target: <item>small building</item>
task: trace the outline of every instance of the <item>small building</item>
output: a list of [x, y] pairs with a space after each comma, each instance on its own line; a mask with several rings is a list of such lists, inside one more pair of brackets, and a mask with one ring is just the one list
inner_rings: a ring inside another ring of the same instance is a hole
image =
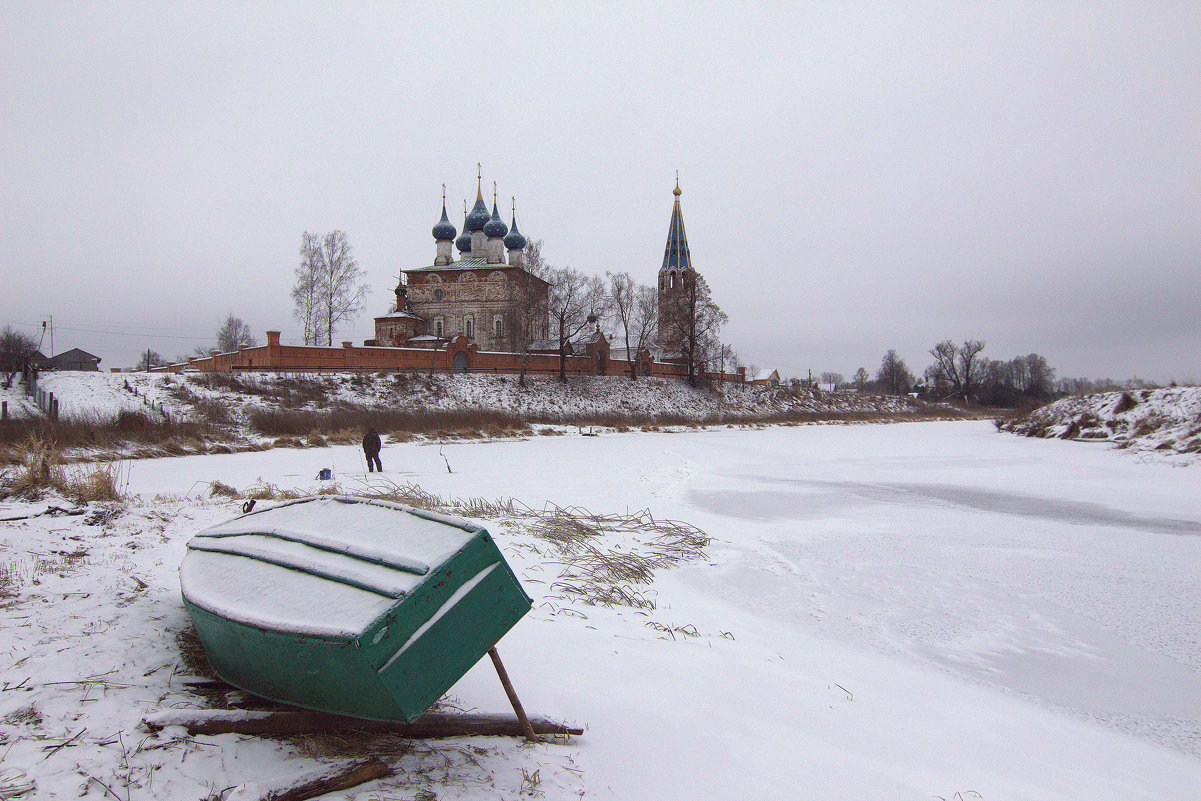
[[43, 357], [37, 363], [40, 370], [70, 371], [99, 371], [99, 365], [101, 358], [77, 348], [69, 350], [51, 357]]

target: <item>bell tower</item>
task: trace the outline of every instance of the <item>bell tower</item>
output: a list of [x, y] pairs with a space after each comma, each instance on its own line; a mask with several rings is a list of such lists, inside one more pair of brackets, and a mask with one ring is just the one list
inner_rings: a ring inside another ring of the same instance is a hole
[[677, 170], [673, 208], [664, 256], [658, 279], [658, 303], [659, 317], [658, 338], [659, 346], [668, 353], [678, 353], [682, 349], [683, 329], [689, 315], [690, 291], [695, 281], [695, 274], [692, 267], [681, 208], [679, 179]]

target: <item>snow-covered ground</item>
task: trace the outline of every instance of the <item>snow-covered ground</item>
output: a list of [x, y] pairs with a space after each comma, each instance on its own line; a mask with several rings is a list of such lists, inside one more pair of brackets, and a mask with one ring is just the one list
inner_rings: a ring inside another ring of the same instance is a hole
[[[1188, 386], [1148, 390], [1131, 390], [1123, 392], [1110, 392], [1064, 398], [1002, 423], [1003, 430], [1029, 436], [1108, 442], [1137, 451], [1160, 451], [1182, 454], [1201, 454], [1201, 387]], [[1196, 457], [1181, 460], [1194, 463]]]
[[[368, 409], [423, 409], [441, 411], [478, 410], [507, 413], [529, 419], [549, 419], [600, 416], [711, 418], [755, 418], [787, 412], [821, 415], [888, 415], [912, 413], [958, 415], [951, 407], [927, 404], [905, 397], [801, 389], [796, 393], [784, 388], [728, 383], [696, 388], [675, 379], [575, 376], [563, 383], [552, 376], [528, 376], [526, 388], [518, 385], [517, 376], [468, 374], [327, 374], [323, 375], [107, 373], [62, 372], [41, 374], [39, 387], [59, 398], [61, 416], [114, 416], [118, 411], [154, 408], [183, 421], [197, 417], [196, 400], [220, 402], [235, 424], [245, 427], [245, 413], [250, 409], [274, 408], [321, 409], [348, 407]], [[10, 406], [15, 409], [18, 390], [14, 384]]]
[[[197, 703], [179, 684], [174, 634], [185, 625], [176, 572], [188, 536], [237, 511], [237, 504], [200, 500], [209, 481], [317, 489], [316, 471], [329, 466], [344, 491], [370, 481], [414, 482], [437, 494], [583, 506], [595, 512], [649, 511], [697, 525], [714, 538], [705, 559], [660, 571], [646, 593], [656, 608], [594, 607], [557, 597], [551, 586], [559, 568], [536, 554], [537, 541], [516, 521], [487, 521], [536, 605], [498, 646], [527, 711], [588, 726], [571, 743], [530, 746], [498, 737], [428, 744], [401, 760], [405, 774], [334, 796], [358, 800], [411, 798], [426, 786], [440, 799], [518, 797], [536, 770], [541, 797], [630, 799], [829, 798], [924, 799], [973, 791], [984, 799], [1163, 799], [1201, 796], [1201, 503], [1196, 469], [1071, 442], [1004, 436], [985, 421], [549, 437], [474, 443], [385, 445], [383, 478], [364, 475], [360, 451], [350, 446], [125, 462], [122, 475], [143, 501], [111, 520], [45, 516], [0, 524], [0, 562], [5, 565], [0, 706], [0, 781], [37, 782], [36, 797], [109, 797], [100, 780], [122, 798], [194, 798], [302, 772], [314, 764], [292, 745], [228, 735], [181, 740], [178, 728], [151, 735], [137, 726], [146, 713]], [[450, 692], [462, 707], [504, 712], [506, 703], [490, 664], [470, 671]], [[41, 508], [9, 501], [1, 518]]]

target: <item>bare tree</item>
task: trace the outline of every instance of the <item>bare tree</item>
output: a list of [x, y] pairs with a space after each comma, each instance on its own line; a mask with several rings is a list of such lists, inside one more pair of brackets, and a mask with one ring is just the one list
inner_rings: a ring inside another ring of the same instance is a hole
[[852, 377], [852, 381], [857, 391], [864, 392], [870, 379], [870, 376], [864, 367], [860, 367]]
[[548, 294], [547, 279], [551, 268], [542, 254], [543, 240], [531, 240], [527, 242], [522, 254], [521, 271], [508, 281], [508, 287], [511, 312], [507, 315], [506, 324], [513, 335], [513, 348], [521, 354], [518, 385], [525, 386], [527, 360], [532, 343], [548, 338]]
[[652, 287], [637, 284], [628, 272], [606, 274], [609, 280], [609, 299], [616, 326], [625, 340], [627, 364], [631, 380], [637, 378], [636, 362], [640, 354], [653, 345], [658, 323], [656, 312], [656, 290]]
[[914, 378], [904, 361], [898, 354], [895, 349], [890, 349], [883, 357], [880, 368], [877, 372], [876, 379], [883, 390], [891, 394], [898, 395], [907, 393], [914, 382]]
[[970, 399], [982, 377], [982, 359], [980, 355], [986, 344], [981, 340], [966, 340], [960, 347], [950, 340], [944, 340], [928, 351], [935, 359], [936, 375], [940, 375], [951, 383], [952, 393], [961, 396], [966, 400]]
[[598, 276], [587, 276], [571, 267], [551, 269], [548, 274], [550, 285], [548, 304], [552, 338], [556, 338], [558, 342], [560, 380], [566, 380], [566, 359], [571, 341], [590, 325], [589, 315], [602, 316], [606, 309], [606, 298], [604, 284]]
[[319, 345], [326, 334], [320, 307], [321, 291], [321, 274], [319, 254], [321, 249], [321, 236], [305, 231], [302, 235], [302, 243], [300, 249], [300, 262], [295, 272], [296, 282], [291, 292], [294, 303], [294, 315], [303, 327], [304, 345]]
[[683, 291], [672, 295], [659, 310], [665, 341], [678, 344], [681, 354], [687, 361], [689, 383], [695, 387], [697, 381], [696, 366], [712, 362], [714, 355], [720, 347], [719, 332], [729, 318], [712, 299], [711, 292], [703, 276], [693, 271], [685, 271], [682, 276]]
[[1028, 396], [1036, 398], [1049, 398], [1052, 394], [1055, 377], [1055, 369], [1051, 367], [1044, 357], [1035, 353], [1030, 353], [1024, 359], [1027, 382], [1025, 392]]
[[251, 333], [249, 326], [242, 320], [230, 312], [216, 332], [216, 346], [218, 351], [223, 353], [235, 351], [239, 345], [245, 345], [252, 346], [257, 345], [257, 340]]
[[7, 325], [0, 334], [0, 372], [3, 376], [3, 387], [9, 390], [17, 373], [20, 373], [30, 365], [37, 351], [38, 343], [32, 336], [18, 331]]
[[166, 366], [169, 362], [156, 351], [148, 349], [142, 353], [139, 361], [135, 368], [138, 371], [148, 371], [151, 367]]
[[369, 286], [363, 282], [365, 275], [359, 268], [346, 234], [340, 230], [333, 230], [321, 238], [307, 232], [302, 235], [301, 260], [292, 294], [295, 304], [294, 314], [305, 326], [306, 341], [318, 345], [323, 338], [326, 345], [332, 345], [334, 331], [339, 323], [351, 320], [363, 309]]
[[837, 390], [838, 386], [843, 383], [844, 377], [841, 373], [835, 372], [822, 372], [820, 375], [820, 382], [829, 385], [831, 391]]

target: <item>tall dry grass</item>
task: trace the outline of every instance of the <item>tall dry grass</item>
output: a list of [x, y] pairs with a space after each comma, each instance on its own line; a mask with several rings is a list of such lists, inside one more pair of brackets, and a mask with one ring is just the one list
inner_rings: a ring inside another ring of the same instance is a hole
[[41, 419], [12, 420], [0, 427], [0, 464], [16, 464], [30, 442], [53, 442], [59, 450], [79, 448], [110, 450], [137, 445], [182, 453], [203, 450], [203, 444], [212, 438], [223, 439], [228, 435], [206, 422], [174, 420], [144, 411], [123, 410], [115, 415], [88, 414], [64, 417], [57, 420]]
[[18, 463], [4, 474], [0, 482], [0, 497], [8, 496], [30, 498], [38, 497], [51, 490], [80, 502], [119, 501], [126, 497], [126, 481], [119, 464], [83, 464], [67, 465], [56, 441], [47, 439], [31, 438], [17, 447]]

